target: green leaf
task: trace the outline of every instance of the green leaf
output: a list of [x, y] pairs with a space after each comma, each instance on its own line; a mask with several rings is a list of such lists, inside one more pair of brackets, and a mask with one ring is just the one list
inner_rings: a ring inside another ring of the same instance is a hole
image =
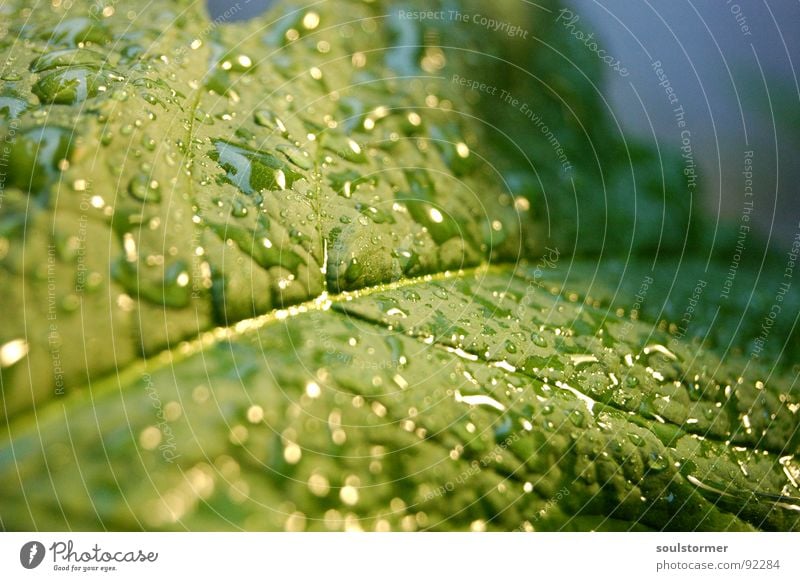
[[4, 523], [15, 528], [278, 529], [465, 529], [477, 526], [500, 530], [666, 529], [703, 530], [798, 529], [797, 476], [796, 400], [787, 398], [755, 368], [738, 377], [736, 361], [725, 363], [644, 324], [551, 294], [521, 272], [503, 266], [416, 279], [314, 301], [209, 333], [93, 386], [90, 402], [79, 392], [37, 414], [36, 420], [11, 424], [15, 439], [4, 447], [2, 473], [19, 475], [2, 481]]
[[[0, 522], [5, 529], [492, 530], [800, 530], [798, 396], [788, 364], [772, 368], [747, 356], [752, 327], [731, 354], [725, 341], [740, 336], [732, 314], [710, 344], [679, 339], [669, 325], [681, 311], [661, 312], [657, 305], [690, 296], [694, 278], [667, 260], [636, 259], [626, 276], [625, 249], [681, 251], [687, 234], [702, 239], [686, 205], [669, 205], [662, 180], [652, 178], [641, 190], [646, 202], [636, 210], [623, 202], [638, 178], [660, 172], [657, 157], [611, 132], [589, 78], [558, 66], [543, 40], [533, 53], [517, 40], [490, 43], [483, 29], [403, 19], [389, 2], [327, 2], [310, 13], [285, 4], [245, 25], [209, 21], [197, 5], [133, 3], [103, 13], [81, 2], [47, 11], [31, 25], [23, 2], [10, 11], [4, 38], [0, 134], [9, 147], [0, 215], [0, 302], [11, 315], [0, 329], [0, 378], [6, 431], [0, 439]], [[465, 95], [452, 75], [477, 76], [506, 87], [551, 120], [576, 168], [572, 177], [558, 173], [551, 141], [526, 134], [517, 117], [484, 94]], [[549, 5], [529, 13], [504, 7], [480, 9], [529, 26], [585, 61], [554, 29]], [[638, 277], [671, 273], [680, 284], [635, 309]], [[567, 264], [569, 255], [590, 255], [606, 247], [622, 258], [623, 274], [588, 261]], [[792, 336], [794, 324], [776, 329], [776, 337]], [[713, 327], [717, 315], [694, 320]], [[595, 152], [599, 137], [610, 145]]]

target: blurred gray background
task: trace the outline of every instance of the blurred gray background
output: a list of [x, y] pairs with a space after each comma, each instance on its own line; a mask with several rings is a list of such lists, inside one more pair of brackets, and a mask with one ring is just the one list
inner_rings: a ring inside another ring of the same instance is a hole
[[797, 72], [800, 65], [800, 2], [756, 0], [677, 1], [567, 0], [571, 9], [581, 16], [579, 27], [596, 30], [610, 53], [621, 60], [631, 73], [626, 79], [613, 74], [606, 77], [610, 103], [626, 131], [648, 137], [651, 122], [656, 135], [662, 142], [680, 145], [680, 134], [671, 109], [652, 69], [651, 61], [660, 60], [686, 112], [696, 159], [700, 165], [705, 195], [704, 205], [712, 214], [737, 222], [741, 217], [744, 195], [744, 150], [753, 150], [753, 176], [756, 222], [761, 233], [770, 237], [775, 245], [786, 248], [800, 228], [800, 91]]

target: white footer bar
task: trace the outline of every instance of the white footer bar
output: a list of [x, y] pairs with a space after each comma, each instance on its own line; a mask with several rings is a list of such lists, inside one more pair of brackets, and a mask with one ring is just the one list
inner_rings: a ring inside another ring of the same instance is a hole
[[192, 576], [203, 579], [234, 575], [257, 575], [261, 579], [322, 579], [334, 581], [385, 580], [421, 581], [434, 578], [462, 580], [500, 578], [540, 579], [551, 578], [612, 578], [616, 580], [671, 579], [775, 579], [800, 579], [800, 535], [789, 533], [692, 533], [568, 533], [419, 533], [318, 533], [4, 533], [0, 535], [0, 579], [102, 579], [115, 580], [167, 579], [169, 575]]

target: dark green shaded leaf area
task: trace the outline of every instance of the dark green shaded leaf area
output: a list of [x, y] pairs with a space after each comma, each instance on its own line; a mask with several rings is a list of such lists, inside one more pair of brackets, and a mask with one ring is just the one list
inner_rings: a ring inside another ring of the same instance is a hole
[[[462, 2], [457, 8], [525, 27], [527, 38], [496, 34], [476, 24], [409, 19], [398, 10], [435, 9], [441, 3], [328, 1], [309, 9], [286, 1], [247, 24], [211, 21], [200, 3], [76, 2], [66, 8], [15, 1], [2, 9], [0, 96], [0, 302], [4, 313], [0, 333], [0, 528], [8, 530], [800, 530], [797, 293], [784, 292], [784, 258], [752, 243], [729, 277], [737, 230], [701, 219], [678, 155], [623, 138], [597, 91], [602, 63], [556, 25], [557, 4]], [[518, 107], [499, 100], [503, 89], [544, 120], [561, 147]], [[466, 88], [453, 75], [497, 87], [496, 93]]]

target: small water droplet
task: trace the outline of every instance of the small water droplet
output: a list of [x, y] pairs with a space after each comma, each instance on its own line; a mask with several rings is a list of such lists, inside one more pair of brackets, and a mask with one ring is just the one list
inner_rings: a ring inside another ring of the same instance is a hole
[[639, 382], [638, 378], [632, 375], [628, 375], [625, 379], [624, 382], [627, 387], [632, 388], [637, 386]]
[[644, 445], [644, 439], [639, 435], [635, 433], [632, 433], [628, 435], [628, 439], [635, 445], [640, 447]]
[[254, 120], [257, 125], [277, 131], [284, 136], [288, 136], [288, 131], [282, 120], [271, 112], [266, 110], [259, 110], [254, 113]]
[[536, 332], [531, 334], [531, 340], [537, 347], [544, 348], [548, 346], [546, 339]]
[[569, 414], [569, 419], [574, 426], [579, 427], [584, 427], [586, 423], [586, 419], [584, 414], [579, 410], [572, 410]]
[[432, 291], [434, 295], [438, 298], [443, 300], [447, 300], [449, 297], [447, 290], [439, 286], [434, 286]]
[[647, 463], [649, 468], [654, 471], [662, 471], [668, 467], [669, 463], [668, 459], [657, 453], [653, 452], [649, 454]]
[[25, 191], [32, 192], [43, 192], [58, 179], [63, 159], [68, 161], [71, 150], [71, 139], [72, 131], [64, 128], [53, 126], [30, 128], [17, 134], [10, 148], [10, 157], [8, 167], [9, 183]]

